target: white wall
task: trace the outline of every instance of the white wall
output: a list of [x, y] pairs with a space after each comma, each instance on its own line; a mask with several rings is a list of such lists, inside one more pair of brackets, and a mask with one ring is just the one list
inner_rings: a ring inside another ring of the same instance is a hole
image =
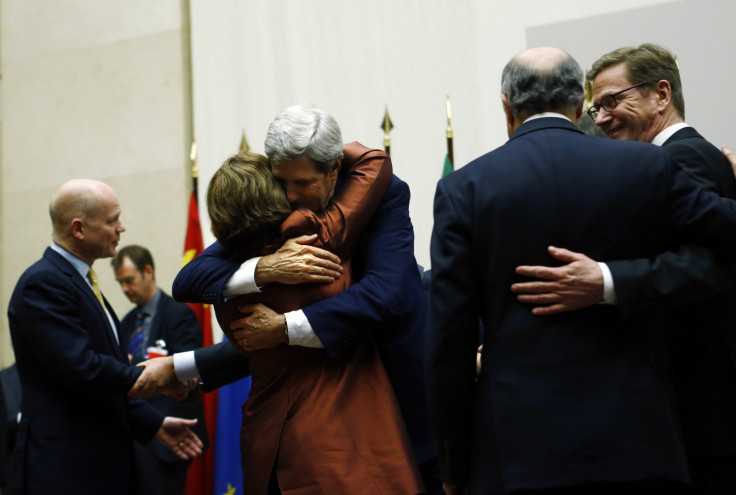
[[[59, 186], [72, 177], [89, 177], [108, 182], [120, 195], [123, 222], [129, 231], [122, 234], [121, 245], [137, 243], [150, 247], [157, 264], [157, 280], [167, 291], [181, 264], [189, 187], [188, 155], [191, 138], [191, 102], [188, 33], [188, 6], [184, 0], [37, 0], [0, 0], [0, 54], [1, 60], [0, 107], [2, 114], [0, 169], [0, 196], [2, 203], [0, 226], [0, 260], [2, 315], [0, 319], [0, 366], [7, 366], [14, 361], [7, 328], [6, 308], [14, 286], [21, 273], [42, 255], [52, 236], [47, 204]], [[108, 260], [99, 260], [95, 266], [104, 293], [121, 317], [132, 307], [116, 283]]]
[[[193, 129], [199, 147], [200, 193], [203, 197], [208, 179], [224, 158], [237, 150], [243, 130], [253, 150], [262, 152], [266, 127], [277, 111], [294, 102], [312, 102], [334, 114], [342, 125], [345, 141], [358, 140], [367, 146], [382, 147], [381, 121], [386, 104], [394, 123], [392, 153], [396, 173], [411, 185], [418, 262], [428, 266], [433, 194], [445, 156], [445, 95], [452, 99], [456, 164], [461, 165], [503, 143], [507, 137], [499, 101], [501, 69], [511, 56], [530, 45], [543, 44], [565, 47], [586, 66], [600, 53], [621, 45], [651, 41], [671, 45], [681, 59], [689, 121], [717, 143], [736, 143], [729, 110], [734, 108], [732, 23], [736, 7], [728, 0], [620, 0], [612, 3], [583, 0], [401, 0], [189, 0], [0, 0], [0, 299], [4, 310], [19, 274], [41, 255], [51, 236], [46, 204], [55, 190], [68, 178], [84, 176], [108, 181], [120, 194], [126, 231], [121, 244], [140, 243], [153, 249], [160, 286], [168, 289], [180, 264], [189, 186], [188, 155]], [[121, 316], [130, 307], [102, 260], [97, 267], [103, 290]], [[0, 318], [0, 367], [12, 363], [6, 317]], [[191, 18], [191, 88], [190, 73], [188, 14]]]
[[[411, 214], [416, 232], [415, 251], [419, 262], [428, 267], [434, 189], [441, 173], [445, 151], [445, 95], [452, 100], [455, 160], [457, 167], [503, 143], [507, 137], [499, 99], [501, 69], [512, 56], [529, 46], [529, 37], [552, 47], [570, 40], [570, 32], [550, 28], [549, 37], [543, 28], [571, 21], [576, 26], [594, 19], [585, 35], [577, 37], [574, 48], [603, 43], [608, 50], [644, 39], [657, 42], [661, 32], [668, 32], [672, 6], [692, 16], [702, 7], [704, 1], [626, 0], [615, 2], [595, 2], [576, 0], [502, 2], [483, 0], [376, 0], [371, 2], [314, 0], [270, 1], [191, 0], [195, 134], [199, 148], [203, 184], [227, 155], [235, 152], [244, 129], [252, 149], [262, 153], [266, 127], [276, 113], [291, 103], [313, 103], [333, 114], [341, 124], [345, 141], [357, 140], [368, 146], [383, 147], [381, 125], [385, 104], [393, 121], [391, 152], [396, 174], [408, 182], [412, 190]], [[698, 37], [709, 33], [717, 39], [729, 29], [714, 30], [711, 24], [701, 24], [686, 38], [697, 43]], [[619, 19], [638, 16], [648, 5], [647, 18], [630, 26]], [[732, 11], [731, 3], [721, 0], [714, 3], [722, 10]], [[653, 38], [647, 38], [647, 28], [660, 26]], [[706, 63], [715, 64], [719, 61], [703, 56]], [[604, 22], [609, 14], [617, 20], [613, 23]]]

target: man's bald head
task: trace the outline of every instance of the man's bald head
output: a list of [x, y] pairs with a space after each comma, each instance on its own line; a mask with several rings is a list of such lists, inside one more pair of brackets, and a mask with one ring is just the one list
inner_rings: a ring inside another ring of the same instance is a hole
[[79, 218], [86, 221], [99, 215], [103, 210], [103, 199], [111, 194], [116, 195], [113, 189], [105, 183], [89, 179], [72, 179], [62, 185], [51, 200], [49, 210], [55, 237], [63, 237], [68, 235], [71, 223], [74, 218]]
[[125, 229], [119, 219], [120, 213], [119, 200], [114, 190], [104, 182], [88, 179], [73, 179], [63, 184], [52, 199], [49, 208], [53, 229], [53, 238], [55, 242], [87, 262], [91, 265], [98, 258], [113, 256], [121, 234]]
[[535, 114], [546, 112], [555, 112], [575, 115], [584, 98], [583, 79], [583, 72], [578, 63], [568, 54], [562, 50], [550, 47], [539, 47], [525, 50], [511, 59], [503, 70], [502, 79], [502, 93], [508, 102], [511, 112], [515, 118], [522, 121]]

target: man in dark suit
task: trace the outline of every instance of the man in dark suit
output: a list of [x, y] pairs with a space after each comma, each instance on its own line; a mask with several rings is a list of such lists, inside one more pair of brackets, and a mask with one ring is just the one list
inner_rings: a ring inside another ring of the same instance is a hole
[[[424, 392], [423, 345], [427, 302], [413, 251], [413, 229], [408, 211], [409, 187], [395, 176], [378, 209], [365, 229], [351, 256], [354, 285], [332, 297], [285, 315], [276, 314], [263, 307], [236, 324], [243, 329], [248, 351], [270, 346], [287, 339], [289, 344], [325, 348], [330, 357], [349, 352], [357, 335], [371, 333], [393, 386], [429, 493], [441, 490], [435, 472], [435, 454], [429, 430]], [[321, 110], [297, 106], [284, 110], [271, 124], [266, 142], [266, 153], [271, 161], [274, 174], [284, 187], [292, 206], [320, 211], [327, 203], [336, 184], [324, 182], [335, 160], [343, 160], [342, 171], [351, 168], [348, 164], [363, 158], [354, 145], [343, 145], [337, 121]], [[218, 243], [209, 247], [182, 270], [174, 281], [173, 294], [177, 300], [217, 303], [266, 283], [325, 282], [339, 275], [335, 255], [305, 244], [303, 240], [290, 240], [274, 254], [240, 264], [225, 259]], [[195, 351], [191, 362], [196, 376], [200, 376], [207, 390], [241, 377], [248, 372], [246, 359], [226, 343]], [[162, 376], [142, 374], [141, 380], [164, 383], [171, 377], [170, 368], [158, 362]], [[179, 357], [173, 357], [178, 377], [190, 377]], [[310, 143], [304, 149], [291, 149], [292, 143]]]
[[52, 245], [20, 278], [11, 297], [8, 312], [10, 331], [22, 387], [21, 419], [10, 471], [8, 493], [35, 493], [73, 494], [96, 492], [123, 494], [133, 493], [133, 437], [146, 442], [155, 436], [183, 459], [200, 455], [202, 443], [189, 429], [196, 421], [164, 416], [143, 401], [129, 399], [126, 394], [143, 370], [128, 363], [125, 337], [119, 330], [119, 323], [112, 308], [102, 296], [92, 266], [96, 259], [113, 256], [123, 228], [117, 194], [107, 185], [95, 180], [75, 179], [63, 184], [50, 203], [50, 214], [53, 226]]
[[[733, 263], [723, 260], [703, 246], [683, 244], [653, 259], [618, 260], [599, 265], [579, 253], [562, 252], [575, 264], [545, 271], [539, 267], [521, 267], [519, 274], [534, 276], [545, 274], [557, 287], [532, 282], [515, 285], [515, 291], [542, 290], [539, 294], [521, 296], [520, 301], [554, 303], [556, 308], [581, 307], [598, 302], [603, 293], [611, 295], [605, 302], [616, 303], [622, 312], [634, 312], [653, 304], [665, 305], [671, 309], [667, 319], [671, 371], [682, 419], [694, 493], [736, 494], [736, 332], [734, 325], [736, 302], [736, 287], [733, 281]], [[674, 55], [663, 47], [650, 43], [635, 47], [623, 47], [604, 55], [594, 63], [587, 77], [592, 84], [594, 105], [589, 111], [598, 126], [612, 138], [649, 142], [663, 147], [678, 166], [705, 189], [729, 198], [736, 198], [736, 183], [729, 163], [719, 150], [684, 122], [685, 106], [679, 71]], [[576, 290], [564, 285], [572, 279], [581, 280], [589, 276], [590, 280]], [[538, 314], [553, 313], [555, 308], [537, 308]], [[610, 272], [605, 285], [601, 270]], [[571, 293], [578, 294], [576, 298], [561, 296]]]
[[[137, 306], [121, 320], [121, 329], [128, 343], [128, 355], [134, 365], [150, 358], [191, 350], [202, 347], [202, 332], [195, 314], [186, 304], [177, 302], [158, 288], [155, 278], [154, 262], [151, 254], [145, 247], [130, 245], [118, 251], [112, 261], [115, 277], [128, 299]], [[184, 492], [190, 460], [182, 460], [158, 442], [144, 443], [136, 440], [135, 447], [139, 494], [161, 495], [165, 494], [180, 495]], [[193, 390], [182, 400], [177, 401], [162, 395], [146, 399], [152, 406], [164, 414], [186, 418], [197, 418], [198, 422], [192, 429], [206, 446], [208, 442], [199, 390]]]
[[[671, 485], [688, 482], [687, 465], [675, 404], [668, 385], [664, 312], [654, 307], [626, 316], [610, 306], [601, 305], [548, 318], [537, 318], [507, 289], [519, 278], [513, 270], [523, 261], [546, 262], [549, 244], [566, 245], [602, 259], [654, 256], [680, 237], [706, 241], [715, 248], [714, 235], [730, 236], [730, 226], [719, 227], [702, 216], [699, 200], [726, 202], [701, 190], [670, 162], [667, 153], [653, 146], [584, 136], [574, 124], [583, 111], [582, 70], [568, 54], [550, 47], [524, 51], [507, 64], [502, 77], [502, 97], [510, 141], [439, 181], [435, 198], [429, 328], [427, 340], [427, 377], [431, 421], [439, 449], [439, 459], [448, 493], [495, 494], [517, 493], [602, 494], [670, 494]], [[484, 325], [482, 367], [477, 381], [475, 363], [479, 321]]]

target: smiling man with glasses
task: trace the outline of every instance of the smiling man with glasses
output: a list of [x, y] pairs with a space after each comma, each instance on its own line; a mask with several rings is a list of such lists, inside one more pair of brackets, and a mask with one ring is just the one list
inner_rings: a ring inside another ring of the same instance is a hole
[[[702, 246], [681, 245], [653, 259], [596, 262], [582, 254], [551, 247], [552, 256], [569, 264], [559, 267], [525, 266], [517, 268], [518, 274], [544, 279], [512, 285], [520, 301], [540, 305], [533, 310], [536, 315], [545, 315], [580, 309], [601, 302], [617, 304], [622, 312], [632, 314], [651, 305], [664, 304], [674, 308], [667, 316], [671, 368], [686, 444], [693, 490], [687, 494], [736, 494], [736, 297], [733, 263], [724, 261]], [[665, 147], [673, 161], [698, 183], [724, 197], [736, 198], [736, 186], [730, 165], [719, 150], [684, 122], [684, 101], [678, 65], [674, 55], [665, 48], [654, 44], [644, 44], [638, 47], [624, 47], [604, 55], [594, 63], [587, 76], [592, 85], [593, 104], [587, 112], [610, 138], [646, 142]]]

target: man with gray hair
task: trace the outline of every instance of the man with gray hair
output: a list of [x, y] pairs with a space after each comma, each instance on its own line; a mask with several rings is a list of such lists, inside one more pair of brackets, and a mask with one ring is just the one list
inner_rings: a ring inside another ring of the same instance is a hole
[[[603, 259], [653, 256], [664, 250], [677, 235], [718, 246], [713, 237], [727, 233], [702, 217], [699, 200], [722, 201], [703, 192], [670, 162], [667, 152], [650, 145], [585, 136], [575, 125], [583, 110], [583, 71], [567, 53], [553, 48], [533, 48], [514, 57], [503, 70], [501, 95], [510, 141], [442, 179], [437, 185], [431, 246], [432, 274], [427, 352], [427, 374], [430, 415], [447, 494], [479, 494], [665, 494], [688, 481], [687, 463], [666, 364], [664, 312], [653, 307], [625, 317], [612, 306], [601, 305], [548, 318], [537, 318], [508, 289], [519, 278], [514, 269], [523, 262], [548, 262], [547, 245], [565, 245]], [[476, 348], [483, 343], [482, 368], [476, 379]], [[483, 340], [478, 342], [478, 327], [483, 324]]]
[[[667, 322], [671, 370], [682, 421], [694, 493], [736, 494], [736, 334], [733, 323], [736, 318], [736, 287], [733, 281], [733, 263], [722, 259], [702, 245], [682, 244], [671, 246], [672, 250], [652, 259], [641, 258], [629, 260], [603, 259], [607, 263], [597, 263], [583, 254], [561, 249], [552, 250], [554, 257], [569, 264], [559, 267], [521, 266], [518, 273], [548, 280], [519, 283], [513, 287], [521, 301], [543, 305], [533, 310], [540, 315], [584, 307], [601, 302], [615, 304], [621, 312], [630, 313], [651, 305], [663, 305], [670, 309]], [[588, 112], [602, 130], [613, 139], [642, 141], [662, 146], [674, 162], [705, 189], [729, 198], [736, 198], [736, 184], [729, 164], [720, 151], [684, 122], [685, 105], [679, 69], [675, 56], [663, 46], [648, 43], [635, 47], [622, 47], [604, 55], [594, 62], [587, 76], [592, 86], [594, 103]]]
[[[394, 176], [376, 211], [366, 225], [356, 226], [363, 232], [352, 250], [351, 260], [354, 285], [336, 295], [287, 314], [277, 314], [261, 303], [244, 308], [251, 314], [231, 323], [239, 342], [247, 352], [269, 348], [281, 343], [324, 349], [330, 358], [350, 356], [356, 342], [367, 333], [372, 336], [396, 395], [427, 490], [431, 494], [441, 491], [435, 471], [435, 452], [429, 429], [424, 384], [423, 349], [427, 302], [414, 254], [414, 234], [408, 210], [410, 195], [408, 185]], [[332, 116], [317, 108], [295, 105], [279, 113], [269, 126], [265, 146], [273, 174], [283, 188], [292, 207], [322, 212], [335, 191], [340, 189], [343, 175], [365, 160], [391, 160], [383, 151], [369, 149], [356, 142], [343, 145], [339, 126]], [[303, 236], [289, 241], [273, 254], [239, 263], [226, 258], [219, 244], [212, 245], [183, 269], [174, 281], [173, 294], [177, 300], [219, 303], [243, 293], [258, 291], [261, 286], [271, 283], [329, 282], [340, 276], [339, 257], [310, 245], [314, 237]], [[173, 368], [179, 378], [200, 377], [207, 391], [248, 374], [247, 361], [228, 343], [198, 350], [191, 355], [174, 355]], [[140, 394], [148, 394], [147, 379], [151, 390], [171, 379], [171, 368], [155, 369], [149, 366], [140, 383]], [[347, 197], [351, 209], [363, 208], [361, 197]]]

